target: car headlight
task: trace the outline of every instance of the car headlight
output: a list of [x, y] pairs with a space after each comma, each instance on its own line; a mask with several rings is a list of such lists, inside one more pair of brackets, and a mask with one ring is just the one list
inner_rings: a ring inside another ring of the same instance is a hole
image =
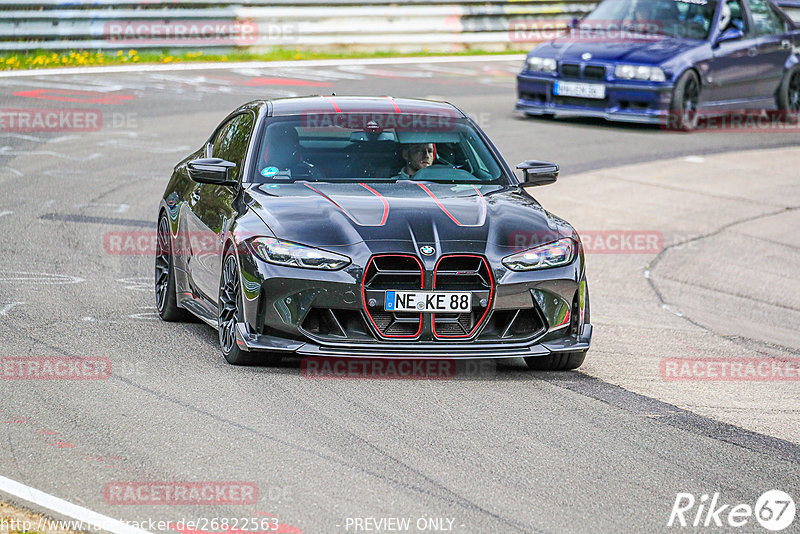
[[544, 58], [532, 56], [527, 59], [527, 66], [529, 70], [533, 71], [548, 72], [552, 72], [556, 71], [557, 64], [555, 59], [549, 58]]
[[268, 237], [259, 237], [251, 240], [251, 244], [256, 254], [263, 260], [270, 263], [286, 266], [327, 270], [338, 270], [350, 264], [351, 260], [346, 256], [316, 248]]
[[662, 82], [667, 79], [663, 70], [657, 67], [626, 65], [622, 65], [617, 65], [614, 72], [615, 78], [622, 79], [632, 79], [649, 81]]
[[503, 258], [502, 263], [511, 270], [516, 271], [526, 271], [556, 267], [567, 265], [573, 261], [577, 245], [571, 238], [564, 238], [557, 241], [543, 245], [518, 253]]

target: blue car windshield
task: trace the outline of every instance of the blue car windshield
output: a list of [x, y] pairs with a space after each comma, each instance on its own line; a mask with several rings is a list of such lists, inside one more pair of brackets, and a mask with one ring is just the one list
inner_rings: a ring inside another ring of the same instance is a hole
[[709, 35], [717, 5], [717, 0], [604, 0], [595, 10], [581, 21], [580, 27], [602, 31], [604, 26], [618, 24], [616, 27], [630, 28], [644, 34], [704, 40]]
[[456, 183], [503, 183], [506, 179], [497, 160], [476, 130], [464, 118], [438, 115], [418, 115], [403, 113], [324, 113], [273, 118], [266, 123], [260, 139], [260, 148], [251, 182], [258, 183], [275, 183], [299, 181], [339, 181], [378, 182], [410, 180]]

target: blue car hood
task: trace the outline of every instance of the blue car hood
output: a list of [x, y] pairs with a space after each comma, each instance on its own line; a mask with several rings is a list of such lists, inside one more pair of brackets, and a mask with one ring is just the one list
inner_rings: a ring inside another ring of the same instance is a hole
[[637, 39], [633, 38], [619, 41], [593, 42], [587, 39], [580, 39], [565, 37], [543, 44], [536, 48], [533, 55], [538, 55], [542, 52], [546, 53], [546, 57], [554, 57], [558, 60], [573, 61], [582, 61], [581, 56], [586, 53], [590, 53], [594, 61], [600, 61], [643, 64], [656, 66], [684, 52], [699, 46], [703, 42], [679, 38], [665, 38]]

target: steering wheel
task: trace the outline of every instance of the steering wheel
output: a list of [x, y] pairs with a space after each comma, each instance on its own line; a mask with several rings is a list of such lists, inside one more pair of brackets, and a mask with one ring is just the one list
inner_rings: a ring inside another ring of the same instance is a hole
[[470, 173], [473, 174], [473, 170], [471, 162], [469, 160], [465, 160], [465, 165], [457, 165], [449, 160], [442, 157], [437, 154], [436, 158], [431, 166], [439, 165], [446, 166], [450, 168], [462, 170], [466, 165], [468, 168]]

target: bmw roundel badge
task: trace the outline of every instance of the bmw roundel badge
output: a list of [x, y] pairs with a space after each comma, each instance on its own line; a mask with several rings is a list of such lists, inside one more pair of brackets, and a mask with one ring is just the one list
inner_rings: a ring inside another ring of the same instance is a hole
[[423, 255], [429, 256], [435, 253], [435, 248], [432, 246], [427, 245], [420, 247], [420, 250]]

